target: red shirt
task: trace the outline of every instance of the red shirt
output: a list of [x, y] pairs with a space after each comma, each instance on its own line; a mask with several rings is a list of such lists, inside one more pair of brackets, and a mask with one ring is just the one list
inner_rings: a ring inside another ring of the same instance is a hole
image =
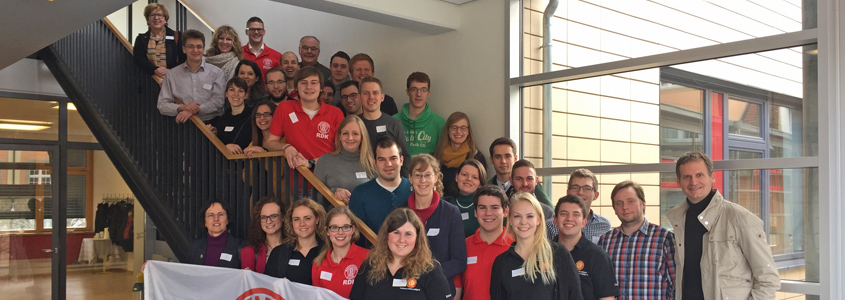
[[502, 233], [493, 243], [489, 244], [480, 238], [479, 228], [476, 233], [466, 238], [467, 258], [467, 267], [465, 272], [454, 277], [454, 283], [457, 288], [463, 288], [462, 299], [469, 300], [475, 300], [479, 299], [490, 300], [490, 280], [481, 280], [484, 278], [491, 279], [492, 267], [493, 263], [496, 257], [508, 250], [513, 242], [513, 239], [504, 228]]
[[326, 153], [334, 151], [335, 136], [341, 121], [344, 117], [340, 109], [332, 105], [321, 105], [316, 115], [311, 119], [302, 108], [300, 101], [282, 101], [275, 110], [270, 129], [271, 134], [286, 138], [286, 142], [291, 145], [307, 159], [316, 159]]
[[[318, 287], [322, 287], [333, 291], [345, 298], [349, 298], [353, 283], [358, 273], [359, 268], [367, 256], [369, 250], [358, 246], [352, 243], [346, 256], [341, 259], [340, 263], [334, 263], [331, 258], [331, 254], [332, 250], [328, 250], [327, 254], [320, 265], [312, 264], [312, 285]], [[361, 279], [366, 280], [366, 278]]]
[[248, 268], [258, 273], [264, 273], [266, 263], [267, 255], [267, 250], [266, 245], [261, 245], [258, 253], [256, 254], [252, 245], [248, 245], [240, 250], [241, 264], [241, 269], [245, 269]]
[[[253, 54], [248, 43], [242, 47], [243, 57], [256, 63], [261, 69], [262, 75], [262, 79], [268, 70], [274, 67], [280, 67], [281, 55], [279, 52], [270, 48], [265, 44], [262, 52], [257, 56]], [[237, 69], [235, 72], [237, 73]]]

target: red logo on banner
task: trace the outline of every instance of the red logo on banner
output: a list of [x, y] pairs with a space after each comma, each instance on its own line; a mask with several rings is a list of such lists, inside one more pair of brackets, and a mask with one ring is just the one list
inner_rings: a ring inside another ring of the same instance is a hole
[[286, 300], [282, 296], [276, 293], [271, 290], [264, 288], [254, 288], [244, 292], [243, 294], [239, 296], [236, 300]]

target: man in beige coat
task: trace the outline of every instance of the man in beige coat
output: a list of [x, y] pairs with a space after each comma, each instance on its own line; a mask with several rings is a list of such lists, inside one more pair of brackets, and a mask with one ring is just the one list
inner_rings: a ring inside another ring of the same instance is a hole
[[687, 152], [677, 161], [676, 171], [679, 187], [686, 196], [686, 201], [668, 212], [667, 216], [674, 229], [676, 254], [676, 299], [688, 300], [701, 299], [774, 299], [776, 290], [780, 287], [780, 280], [767, 239], [762, 220], [738, 204], [727, 201], [713, 186], [715, 180], [712, 160], [703, 152]]

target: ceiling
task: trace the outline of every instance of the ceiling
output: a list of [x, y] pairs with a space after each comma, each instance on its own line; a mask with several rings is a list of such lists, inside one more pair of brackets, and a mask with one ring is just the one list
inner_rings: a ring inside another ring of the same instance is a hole
[[100, 19], [121, 8], [131, 4], [134, 0], [56, 0], [52, 1], [42, 0], [12, 0], [4, 2], [3, 8], [0, 12], [0, 39], [3, 43], [3, 49], [0, 53], [0, 70], [30, 55], [75, 31]]

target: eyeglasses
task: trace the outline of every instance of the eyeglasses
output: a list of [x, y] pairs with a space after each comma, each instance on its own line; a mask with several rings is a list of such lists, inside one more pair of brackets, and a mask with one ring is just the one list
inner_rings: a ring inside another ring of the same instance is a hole
[[452, 131], [456, 131], [467, 132], [469, 128], [468, 126], [459, 126], [453, 125], [448, 128]]
[[260, 33], [264, 31], [266, 29], [262, 28], [247, 28], [247, 31], [251, 33]]
[[309, 46], [303, 45], [299, 48], [303, 51], [307, 51], [309, 50], [314, 51], [318, 51], [319, 49], [319, 47], [313, 46]]
[[353, 99], [353, 100], [357, 98], [359, 94], [357, 93], [350, 93], [352, 94], [345, 95], [341, 95], [341, 100], [347, 100], [349, 98]]
[[578, 190], [582, 190], [586, 192], [593, 192], [595, 189], [593, 187], [589, 186], [583, 186], [573, 185], [568, 188], [569, 191], [577, 192]]
[[164, 18], [166, 17], [162, 14], [151, 14], [150, 13], [149, 18], [153, 19], [160, 18]]
[[348, 232], [352, 230], [353, 226], [354, 225], [346, 224], [347, 225], [340, 226], [332, 225], [327, 227], [330, 232], [337, 232], [342, 230], [344, 232]]
[[267, 81], [266, 84], [267, 86], [276, 85], [284, 85], [286, 82], [283, 80], [280, 80], [276, 81]]
[[425, 180], [430, 180], [434, 178], [434, 174], [432, 173], [428, 173], [424, 174], [416, 172], [413, 175], [412, 173], [413, 178], [419, 180], [423, 178], [427, 179]]
[[410, 88], [407, 90], [411, 93], [416, 93], [418, 91], [424, 93], [430, 92], [428, 88], [420, 88], [412, 87], [414, 88]]
[[260, 218], [261, 222], [274, 221], [278, 220], [280, 216], [280, 214], [273, 214], [269, 215], [261, 215]]
[[215, 213], [210, 213], [206, 215], [206, 218], [211, 219], [218, 218], [222, 218], [226, 217], [226, 213], [224, 212], [219, 212], [221, 213], [213, 214]]
[[257, 118], [266, 117], [272, 117], [273, 114], [270, 112], [265, 112], [263, 113], [256, 113], [255, 116], [256, 120]]

